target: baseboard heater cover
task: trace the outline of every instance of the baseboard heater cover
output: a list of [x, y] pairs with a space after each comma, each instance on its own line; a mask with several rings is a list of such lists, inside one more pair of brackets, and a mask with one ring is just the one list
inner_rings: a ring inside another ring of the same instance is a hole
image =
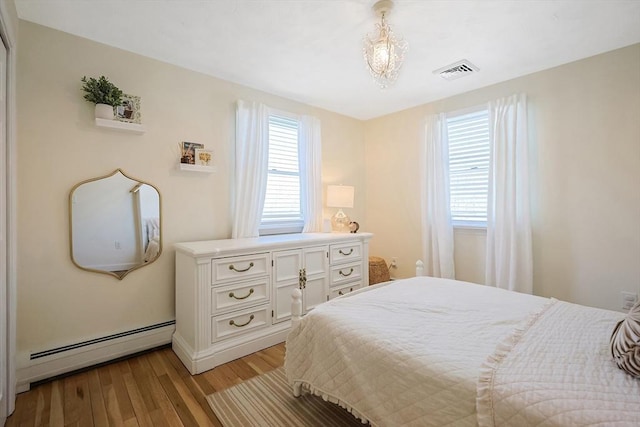
[[31, 383], [111, 360], [148, 349], [171, 343], [171, 339], [175, 328], [175, 319], [165, 322], [93, 339], [30, 354], [28, 366], [18, 369], [18, 391], [27, 391]]
[[88, 346], [102, 342], [113, 340], [115, 339], [161, 328], [165, 326], [175, 325], [175, 320], [165, 322], [136, 329], [103, 337], [85, 341], [79, 343], [73, 344], [39, 352], [33, 353], [30, 356], [30, 360], [33, 360], [47, 356], [60, 353], [74, 349]]

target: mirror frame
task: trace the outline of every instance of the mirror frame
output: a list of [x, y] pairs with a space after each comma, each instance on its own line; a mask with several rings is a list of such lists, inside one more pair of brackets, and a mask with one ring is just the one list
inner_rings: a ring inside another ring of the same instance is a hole
[[[112, 276], [122, 280], [131, 272], [151, 264], [157, 260], [161, 256], [163, 248], [162, 211], [162, 197], [160, 191], [152, 184], [127, 175], [122, 169], [118, 168], [109, 174], [102, 176], [85, 180], [73, 186], [69, 194], [69, 232], [70, 256], [73, 264], [77, 267], [83, 270]], [[77, 263], [74, 257], [73, 244], [73, 196], [76, 189], [85, 184], [96, 181], [109, 178], [117, 174], [118, 172], [127, 178], [138, 183], [137, 185], [148, 185], [154, 189], [158, 194], [159, 230], [160, 228], [159, 249], [157, 256], [149, 262], [142, 263], [119, 274], [111, 271], [94, 269], [82, 266]]]

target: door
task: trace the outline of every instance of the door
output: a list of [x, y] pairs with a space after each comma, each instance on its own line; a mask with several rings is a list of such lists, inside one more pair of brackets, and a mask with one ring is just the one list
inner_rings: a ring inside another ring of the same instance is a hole
[[[273, 275], [274, 301], [273, 305], [274, 309], [273, 319], [273, 323], [277, 323], [289, 319], [291, 315], [291, 296], [294, 289], [299, 288], [300, 284], [301, 272], [303, 262], [302, 257], [302, 252], [298, 249], [294, 250], [288, 250], [273, 252]], [[304, 292], [303, 294], [303, 312], [304, 310]]]
[[[325, 302], [327, 298], [328, 262], [328, 249], [327, 246], [311, 247], [312, 248], [278, 251], [273, 253], [274, 269], [273, 277], [274, 297], [274, 304], [273, 324], [289, 319], [291, 315], [291, 296], [294, 289], [298, 288], [302, 290], [302, 303], [303, 313], [306, 313], [320, 303]], [[304, 284], [302, 289], [300, 283]]]
[[9, 387], [7, 379], [9, 375], [8, 366], [8, 321], [10, 306], [7, 284], [7, 247], [8, 243], [7, 210], [8, 199], [7, 188], [7, 178], [8, 174], [7, 165], [7, 114], [6, 110], [7, 100], [6, 93], [7, 71], [7, 51], [4, 44], [0, 42], [0, 273], [0, 399], [0, 425], [3, 425], [8, 413], [9, 404], [7, 395]]
[[328, 260], [328, 248], [325, 246], [309, 248], [303, 250], [305, 286], [303, 290], [303, 313], [307, 313], [311, 309], [327, 300]]

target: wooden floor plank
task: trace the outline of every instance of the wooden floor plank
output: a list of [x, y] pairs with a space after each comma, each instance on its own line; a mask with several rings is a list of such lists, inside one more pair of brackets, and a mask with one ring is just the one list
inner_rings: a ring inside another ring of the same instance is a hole
[[142, 395], [137, 383], [131, 371], [123, 373], [124, 382], [128, 393], [129, 398], [131, 402], [137, 422], [140, 427], [153, 427], [153, 423], [149, 415], [149, 410], [146, 405], [145, 400]]
[[188, 406], [183, 399], [169, 375], [162, 375], [158, 378], [167, 395], [170, 399], [182, 423], [187, 427], [198, 426], [196, 419], [190, 411]]
[[51, 383], [46, 383], [36, 389], [36, 397], [37, 401], [34, 425], [44, 427], [48, 427], [49, 425], [51, 402]]
[[215, 392], [216, 390], [206, 378], [203, 374], [199, 374], [192, 377], [194, 381], [195, 381], [202, 392], [203, 395], [206, 396]]
[[56, 380], [52, 382], [51, 402], [51, 406], [49, 422], [50, 426], [57, 426], [64, 425], [64, 399], [63, 384], [61, 380]]
[[173, 351], [170, 349], [165, 349], [160, 353], [166, 362], [167, 360], [170, 365], [181, 377], [186, 378], [191, 376], [188, 370]]
[[123, 425], [124, 421], [121, 414], [118, 401], [115, 390], [113, 384], [107, 384], [102, 387], [102, 391], [104, 399], [107, 416], [109, 425]]
[[123, 422], [135, 417], [135, 415], [124, 381], [122, 373], [123, 370], [121, 365], [129, 362], [123, 361], [109, 365], [110, 369], [109, 370], [111, 376], [114, 392], [117, 399], [118, 405]]
[[91, 408], [95, 427], [105, 427], [109, 426], [105, 403], [100, 382], [100, 378], [97, 370], [92, 370], [87, 372], [88, 383], [89, 387], [89, 393], [91, 404]]
[[131, 359], [129, 362], [134, 381], [140, 391], [146, 408], [149, 413], [159, 409], [158, 405], [150, 392], [150, 386], [151, 376], [155, 374], [145, 358], [140, 357]]
[[155, 376], [150, 379], [149, 386], [149, 391], [153, 396], [155, 402], [159, 409], [153, 411], [150, 415], [156, 426], [181, 426], [182, 423], [173, 403], [165, 392], [159, 379], [160, 378]]
[[259, 373], [250, 367], [243, 359], [238, 359], [233, 361], [229, 362], [229, 366], [236, 374], [240, 378], [245, 381], [254, 377]]
[[217, 391], [219, 391], [233, 386], [242, 382], [242, 380], [236, 376], [235, 372], [227, 364], [223, 364], [209, 371], [204, 373], [207, 379]]
[[268, 363], [257, 354], [254, 353], [249, 355], [242, 358], [242, 360], [250, 366], [254, 370], [260, 374], [266, 373], [274, 369], [274, 367]]
[[258, 355], [266, 362], [271, 365], [274, 369], [278, 367], [283, 365], [284, 361], [284, 346], [283, 344], [281, 350], [278, 349], [279, 346], [270, 347], [266, 349], [260, 351], [256, 353]]
[[[210, 419], [213, 415], [213, 413], [203, 396], [201, 391], [192, 379], [191, 375], [184, 376], [185, 367], [180, 363], [176, 365], [177, 358], [173, 352], [163, 352], [162, 355], [169, 377], [193, 416], [201, 426], [212, 425]], [[200, 399], [198, 399], [197, 395], [200, 395]]]
[[170, 348], [164, 348], [143, 354], [35, 386], [32, 390], [18, 395], [16, 401], [16, 410], [6, 421], [5, 427], [28, 426], [65, 426], [70, 425], [103, 427], [108, 426], [198, 427], [203, 426], [223, 427], [206, 401], [207, 395], [242, 382], [248, 379], [283, 365], [285, 351], [284, 344], [275, 346], [220, 366], [198, 375], [192, 376]]
[[65, 425], [93, 426], [93, 419], [87, 373], [80, 373], [64, 379], [64, 405]]

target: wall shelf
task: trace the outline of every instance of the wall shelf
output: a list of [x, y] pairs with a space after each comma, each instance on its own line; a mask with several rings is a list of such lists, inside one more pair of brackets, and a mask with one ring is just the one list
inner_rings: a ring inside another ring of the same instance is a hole
[[196, 165], [180, 163], [178, 165], [178, 169], [184, 171], [198, 172], [207, 173], [211, 173], [215, 172], [215, 166], [208, 166]]
[[116, 121], [118, 120], [112, 120], [96, 118], [95, 121], [96, 126], [101, 127], [108, 128], [120, 131], [142, 134], [146, 132], [146, 130], [143, 125], [135, 123]]

